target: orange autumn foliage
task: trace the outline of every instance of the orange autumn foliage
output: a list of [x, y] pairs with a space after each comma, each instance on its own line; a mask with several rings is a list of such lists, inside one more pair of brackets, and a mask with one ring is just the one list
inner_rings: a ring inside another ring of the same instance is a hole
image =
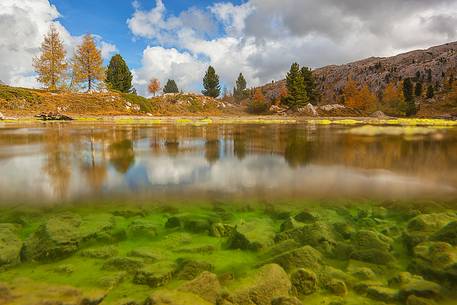
[[366, 84], [362, 89], [358, 89], [357, 85], [351, 77], [348, 81], [343, 91], [344, 100], [345, 106], [353, 108], [358, 109], [367, 113], [370, 113], [375, 111], [377, 107], [377, 101], [376, 96], [372, 93]]
[[148, 86], [148, 91], [155, 96], [156, 94], [160, 89], [160, 81], [157, 79], [151, 79]]

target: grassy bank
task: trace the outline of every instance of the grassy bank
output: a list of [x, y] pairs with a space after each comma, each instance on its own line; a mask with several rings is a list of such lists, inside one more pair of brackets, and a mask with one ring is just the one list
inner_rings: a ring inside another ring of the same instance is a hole
[[[302, 202], [269, 204], [203, 203], [127, 205], [113, 204], [86, 204], [41, 208], [2, 208], [0, 215], [0, 295], [0, 304], [40, 304], [58, 302], [73, 304], [251, 304], [253, 296], [257, 298], [255, 304], [383, 304], [451, 304], [456, 296], [453, 289], [457, 283], [456, 234], [457, 213], [453, 208], [440, 203], [406, 204], [359, 202], [320, 203]], [[410, 303], [421, 300], [426, 303]]]

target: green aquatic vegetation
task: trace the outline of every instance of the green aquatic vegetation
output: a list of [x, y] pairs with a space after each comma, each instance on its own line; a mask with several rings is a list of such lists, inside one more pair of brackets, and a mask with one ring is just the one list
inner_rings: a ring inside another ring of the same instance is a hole
[[[413, 295], [425, 284], [434, 289], [439, 285], [443, 286], [439, 293], [440, 300], [452, 299], [453, 295], [443, 285], [456, 275], [446, 268], [453, 260], [444, 261], [445, 256], [451, 259], [455, 252], [455, 210], [440, 209], [441, 213], [426, 212], [413, 218], [409, 214], [411, 208], [398, 208], [390, 204], [384, 207], [375, 202], [346, 200], [329, 203], [295, 200], [284, 204], [238, 203], [196, 203], [132, 206], [111, 204], [63, 206], [45, 209], [33, 208], [28, 209], [0, 208], [0, 228], [14, 229], [15, 234], [0, 235], [0, 240], [24, 242], [38, 259], [31, 259], [14, 250], [11, 255], [17, 264], [8, 266], [0, 275], [0, 282], [34, 296], [26, 287], [71, 287], [83, 295], [94, 293], [104, 296], [102, 304], [144, 303], [146, 297], [156, 297], [166, 291], [169, 299], [195, 299], [197, 291], [192, 289], [195, 276], [200, 281], [218, 281], [228, 298], [239, 302], [268, 286], [268, 294], [259, 295], [261, 304], [270, 304], [274, 297], [287, 297], [293, 286], [300, 293], [298, 297], [307, 304], [318, 305], [324, 300], [335, 301], [338, 296], [348, 304], [370, 303], [375, 305], [379, 298], [388, 298], [393, 288]], [[402, 274], [413, 265], [417, 277], [425, 276], [429, 281], [417, 282], [416, 286], [397, 286], [390, 280]], [[363, 294], [354, 289], [375, 278], [379, 283], [377, 287], [366, 285]], [[55, 297], [44, 292], [41, 297], [50, 300]], [[232, 241], [237, 238], [241, 242], [232, 248]], [[28, 304], [19, 297], [16, 304]], [[442, 254], [439, 260], [433, 259], [438, 252]], [[46, 260], [40, 259], [44, 252]]]
[[428, 127], [410, 126], [405, 126], [401, 127], [397, 126], [380, 126], [367, 125], [359, 127], [353, 128], [346, 132], [354, 135], [367, 136], [371, 136], [388, 135], [397, 136], [401, 135], [406, 136], [427, 135], [439, 133], [439, 129], [435, 128]]

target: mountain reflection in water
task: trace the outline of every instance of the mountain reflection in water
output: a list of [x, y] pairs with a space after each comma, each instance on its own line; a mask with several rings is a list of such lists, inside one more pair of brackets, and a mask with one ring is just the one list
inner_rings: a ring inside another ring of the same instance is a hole
[[251, 196], [263, 198], [282, 197], [308, 197], [331, 198], [346, 197], [422, 198], [455, 197], [457, 184], [457, 134], [455, 130], [442, 130], [439, 137], [428, 135], [410, 139], [400, 136], [363, 137], [344, 132], [348, 127], [300, 125], [218, 125], [196, 126], [163, 125], [153, 126], [96, 124], [76, 124], [54, 124], [0, 128], [0, 198], [2, 202], [13, 200], [51, 201], [120, 196], [152, 198], [164, 195], [185, 198], [191, 194], [197, 196]]

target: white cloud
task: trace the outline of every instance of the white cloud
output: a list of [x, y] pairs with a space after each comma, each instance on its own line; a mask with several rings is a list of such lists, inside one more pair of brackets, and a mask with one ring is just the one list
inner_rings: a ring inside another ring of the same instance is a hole
[[[202, 65], [213, 65], [224, 83], [231, 86], [239, 72], [243, 72], [251, 86], [282, 78], [292, 62], [296, 61], [314, 68], [329, 64], [338, 64], [370, 56], [386, 56], [417, 48], [423, 48], [447, 42], [457, 36], [457, 28], [454, 21], [457, 14], [457, 0], [395, 0], [377, 1], [355, 0], [342, 1], [338, 0], [324, 0], [320, 1], [308, 0], [251, 0], [239, 6], [229, 2], [219, 2], [196, 14], [192, 13], [195, 9], [190, 9], [177, 16], [167, 14], [166, 8], [162, 0], [156, 0], [156, 7], [148, 11], [143, 11], [137, 4], [134, 15], [127, 21], [133, 34], [137, 37], [149, 39], [152, 44], [161, 46], [164, 54], [168, 48], [194, 58], [189, 65], [194, 65], [196, 73]], [[208, 26], [197, 27], [188, 22], [184, 22], [184, 16], [189, 15], [203, 19], [202, 11], [208, 16], [205, 20], [214, 20], [223, 31], [217, 35], [209, 35]], [[181, 77], [185, 89], [195, 90], [199, 87], [185, 87], [194, 84], [204, 76], [193, 74]], [[175, 72], [172, 64], [169, 70], [160, 70], [163, 74], [157, 76], [165, 79], [173, 76]], [[144, 64], [154, 65], [164, 57], [153, 60], [143, 60]], [[147, 71], [153, 68], [144, 66], [140, 70]], [[137, 83], [145, 80], [140, 78]]]
[[105, 42], [106, 41], [102, 41], [100, 42], [100, 46], [101, 54], [103, 59], [109, 59], [112, 55], [114, 53], [118, 51], [117, 47], [113, 44]]
[[[79, 37], [72, 36], [57, 20], [60, 16], [56, 7], [47, 0], [0, 0], [0, 45], [0, 80], [6, 83], [14, 86], [33, 87], [38, 87], [32, 64], [32, 58], [38, 55], [43, 36], [46, 34], [51, 24], [55, 24], [60, 34], [66, 47], [69, 56], [72, 54], [74, 46], [80, 41]], [[107, 55], [115, 50], [115, 46], [101, 41], [102, 52]]]

